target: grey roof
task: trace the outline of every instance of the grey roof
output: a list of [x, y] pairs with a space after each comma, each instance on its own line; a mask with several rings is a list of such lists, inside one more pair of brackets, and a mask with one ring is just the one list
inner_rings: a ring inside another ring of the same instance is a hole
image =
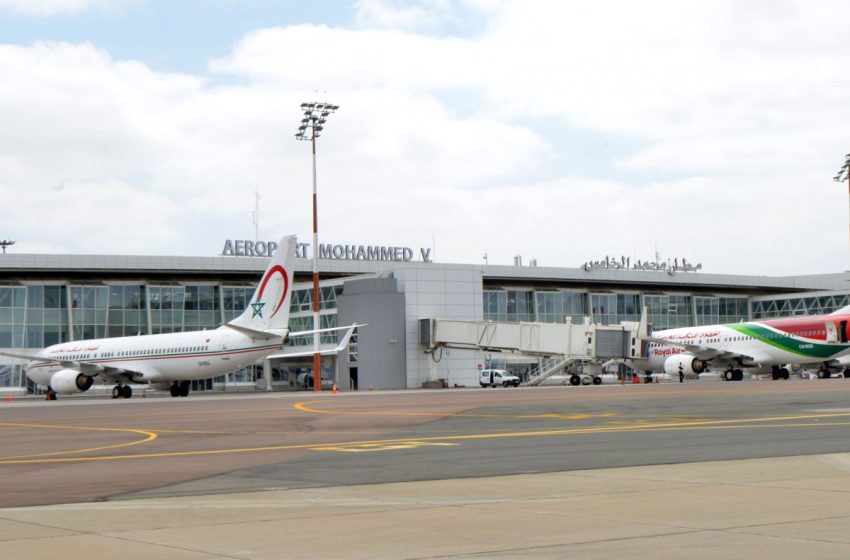
[[599, 285], [633, 286], [644, 288], [651, 286], [666, 289], [690, 290], [696, 288], [707, 289], [776, 292], [826, 290], [850, 290], [850, 273], [838, 274], [789, 276], [778, 277], [743, 275], [713, 274], [698, 272], [679, 272], [672, 274], [664, 272], [642, 271], [628, 269], [620, 270], [599, 269], [587, 271], [582, 268], [558, 268], [503, 266], [488, 266], [484, 275], [492, 282], [500, 281], [514, 283], [525, 280], [531, 283], [552, 282], [570, 282], [592, 286]]
[[[479, 271], [488, 287], [502, 285], [615, 287], [622, 289], [704, 290], [737, 291], [752, 293], [783, 293], [827, 290], [850, 291], [850, 273], [772, 277], [681, 272], [672, 275], [662, 272], [599, 269], [587, 271], [582, 268], [429, 263], [417, 261], [406, 262], [342, 260], [320, 260], [320, 272], [324, 278], [385, 273], [400, 269], [442, 269]], [[12, 254], [0, 255], [0, 279], [36, 279], [43, 276], [60, 277], [64, 275], [80, 277], [142, 276], [209, 277], [218, 279], [235, 278], [249, 278], [259, 274], [267, 267], [268, 257], [215, 256], [209, 257], [35, 254]], [[297, 258], [293, 268], [302, 278], [312, 271], [312, 260]]]

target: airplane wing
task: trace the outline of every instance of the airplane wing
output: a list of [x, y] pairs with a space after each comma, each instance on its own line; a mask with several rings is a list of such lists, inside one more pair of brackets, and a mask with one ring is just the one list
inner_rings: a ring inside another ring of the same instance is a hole
[[297, 336], [302, 336], [311, 334], [328, 332], [345, 330], [347, 329], [350, 331], [345, 335], [346, 340], [350, 337], [354, 329], [358, 327], [367, 326], [367, 324], [360, 324], [354, 323], [351, 325], [339, 327], [333, 327], [313, 330], [290, 332], [289, 335], [290, 338]]
[[713, 359], [725, 354], [732, 354], [727, 351], [709, 346], [684, 343], [656, 337], [647, 336], [642, 338], [647, 341], [680, 349], [701, 359], [706, 360]]
[[655, 337], [646, 337], [644, 340], [680, 349], [696, 357], [706, 361], [716, 366], [722, 364], [732, 363], [745, 364], [758, 364], [771, 361], [771, 357], [766, 353], [762, 351], [754, 349], [748, 349], [742, 352], [732, 352], [725, 349], [717, 348], [710, 345], [701, 345], [684, 343]]
[[161, 372], [148, 364], [133, 361], [132, 365], [126, 366], [120, 362], [114, 365], [106, 366], [100, 375], [106, 378], [116, 380], [128, 378], [134, 382], [155, 382], [161, 378]]
[[[325, 355], [336, 354], [342, 350], [347, 346], [355, 328], [366, 325], [355, 324], [345, 327], [328, 328], [315, 331], [306, 331], [290, 334], [295, 335], [300, 335], [311, 334], [317, 332], [326, 332], [347, 329], [346, 333], [335, 347], [331, 349], [320, 350], [318, 354]], [[312, 350], [309, 351], [305, 350], [296, 352], [285, 352], [268, 356], [268, 358], [285, 358], [311, 356], [316, 353]]]
[[161, 375], [158, 370], [146, 364], [134, 362], [129, 368], [119, 362], [114, 365], [84, 361], [57, 360], [35, 355], [4, 352], [0, 352], [0, 355], [33, 361], [58, 363], [63, 369], [72, 369], [93, 377], [98, 377], [105, 380], [113, 380], [130, 379], [134, 381], [144, 381], [157, 378]]
[[56, 360], [35, 355], [22, 354], [7, 352], [0, 352], [0, 355], [15, 358], [28, 360], [33, 361], [52, 362]]
[[66, 369], [74, 369], [91, 376], [97, 375], [101, 373], [105, 370], [104, 366], [92, 363], [63, 360], [59, 360], [42, 356], [26, 354], [22, 354], [9, 352], [0, 352], [0, 355], [32, 361], [48, 363], [57, 363], [62, 367]]

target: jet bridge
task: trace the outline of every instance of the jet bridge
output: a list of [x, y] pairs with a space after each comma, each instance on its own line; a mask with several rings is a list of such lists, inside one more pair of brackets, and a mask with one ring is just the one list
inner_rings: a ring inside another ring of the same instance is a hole
[[528, 384], [535, 385], [561, 370], [565, 365], [579, 362], [600, 364], [606, 361], [641, 357], [645, 356], [646, 344], [639, 336], [642, 326], [640, 322], [622, 322], [617, 325], [604, 325], [591, 323], [587, 318], [584, 324], [525, 322], [516, 323], [485, 321], [466, 321], [443, 319], [420, 319], [420, 343], [430, 352], [442, 347], [497, 352], [515, 353], [531, 356], [553, 358], [555, 365], [540, 372]]

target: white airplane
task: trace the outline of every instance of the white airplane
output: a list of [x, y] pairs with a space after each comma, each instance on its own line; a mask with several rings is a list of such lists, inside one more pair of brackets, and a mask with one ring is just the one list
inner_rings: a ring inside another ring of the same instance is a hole
[[710, 369], [722, 371], [725, 381], [743, 380], [743, 368], [748, 368], [755, 373], [771, 373], [774, 379], [789, 379], [789, 364], [818, 366], [818, 377], [828, 377], [834, 372], [845, 371], [845, 377], [850, 371], [850, 306], [828, 315], [797, 317], [663, 330], [647, 334], [645, 309], [639, 326], [640, 338], [648, 344], [646, 358], [625, 360], [628, 366], [647, 373], [661, 371], [670, 375], [697, 375]]
[[290, 337], [339, 330], [347, 330], [337, 347], [319, 352], [323, 354], [337, 353], [347, 345], [356, 325], [290, 333], [288, 328], [292, 277], [292, 263], [295, 257], [296, 236], [287, 236], [282, 239], [248, 306], [240, 316], [214, 330], [208, 330], [85, 340], [55, 344], [32, 355], [0, 352], [1, 355], [31, 360], [26, 369], [26, 376], [47, 391], [47, 400], [55, 400], [57, 394], [69, 394], [87, 391], [95, 383], [115, 383], [112, 393], [113, 398], [133, 396], [129, 383], [146, 383], [162, 389], [169, 387], [172, 397], [189, 395], [190, 381], [220, 376], [249, 365], [274, 353], [289, 357], [313, 355], [313, 351], [279, 354]]

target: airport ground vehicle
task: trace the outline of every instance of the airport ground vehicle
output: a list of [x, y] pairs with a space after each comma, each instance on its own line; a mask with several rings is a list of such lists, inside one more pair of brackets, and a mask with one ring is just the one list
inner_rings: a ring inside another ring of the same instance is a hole
[[506, 387], [511, 386], [518, 387], [521, 381], [519, 377], [511, 374], [505, 370], [493, 369], [480, 370], [479, 381], [481, 387], [492, 387], [501, 386]]

